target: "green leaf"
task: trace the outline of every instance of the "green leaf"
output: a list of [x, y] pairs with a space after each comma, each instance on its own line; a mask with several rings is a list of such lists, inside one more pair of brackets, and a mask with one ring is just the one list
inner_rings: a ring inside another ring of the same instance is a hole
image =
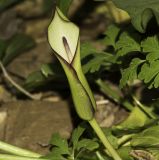
[[68, 10], [71, 4], [72, 0], [57, 0], [57, 4], [59, 8], [63, 13], [63, 14], [67, 16]]
[[44, 64], [41, 66], [41, 71], [44, 76], [47, 77], [52, 76], [52, 78], [57, 79], [57, 80], [61, 78], [64, 78], [64, 72], [60, 64], [61, 63], [57, 63], [56, 62], [52, 63]]
[[98, 51], [94, 48], [90, 42], [86, 42], [88, 43], [82, 43], [81, 50], [82, 67], [83, 71], [85, 74], [89, 72], [91, 73], [98, 72], [102, 69], [103, 70], [109, 70], [112, 65], [112, 64], [116, 62], [116, 57], [113, 55], [109, 53], [105, 52]]
[[131, 153], [132, 148], [128, 146], [124, 147], [120, 147], [122, 148], [118, 149], [119, 156], [120, 155], [123, 160], [134, 160], [130, 155], [130, 151]]
[[50, 153], [45, 156], [44, 157], [44, 158], [48, 158], [50, 160], [66, 160], [63, 156], [63, 154], [65, 154], [65, 152], [63, 152], [60, 148], [56, 147], [54, 147]]
[[71, 137], [71, 141], [73, 144], [74, 150], [76, 148], [78, 143], [79, 139], [83, 133], [85, 129], [86, 128], [84, 128], [80, 125], [75, 129], [74, 130]]
[[159, 1], [157, 0], [132, 0], [113, 0], [113, 1], [117, 7], [122, 9], [128, 12], [131, 18], [131, 22], [133, 25], [139, 32], [144, 33], [146, 29], [148, 23], [152, 17], [155, 17], [158, 24], [159, 26]]
[[145, 40], [141, 42], [141, 46], [143, 50], [143, 52], [145, 52], [147, 56], [146, 57], [147, 60], [151, 62], [152, 61], [159, 59], [159, 41], [157, 37], [158, 36], [153, 36], [155, 37], [149, 37]]
[[18, 34], [14, 36], [13, 36], [10, 41], [6, 49], [5, 54], [5, 55], [2, 61], [4, 65], [6, 65], [10, 62], [16, 57], [23, 52], [33, 47], [35, 44], [34, 40], [30, 37], [24, 34]]
[[141, 70], [138, 76], [139, 79], [142, 80], [149, 85], [149, 88], [153, 88], [152, 87], [158, 88], [159, 86], [159, 69], [158, 71], [159, 65], [159, 60], [155, 60], [157, 61], [153, 61], [149, 63], [144, 63], [141, 68]]
[[130, 54], [132, 52], [140, 52], [141, 48], [140, 50], [140, 36], [138, 34], [132, 33], [124, 32], [120, 35], [119, 39], [116, 44], [117, 54], [118, 57], [123, 56], [127, 55], [125, 54]]
[[80, 49], [81, 55], [81, 59], [82, 59], [88, 56], [89, 55], [90, 55], [97, 52], [97, 51], [90, 42], [84, 42], [83, 44], [82, 42]]
[[143, 60], [142, 60], [138, 58], [134, 58], [131, 62], [129, 67], [123, 70], [121, 74], [122, 74], [122, 76], [120, 80], [120, 87], [123, 88], [128, 82], [132, 83], [133, 81], [133, 80], [137, 79], [138, 75], [138, 70], [139, 64], [140, 66], [142, 62], [143, 64]]
[[58, 63], [54, 62], [54, 63], [43, 64], [41, 68], [41, 70], [30, 73], [26, 79], [23, 85], [23, 87], [30, 91], [31, 91], [37, 88], [45, 85], [52, 81], [53, 83], [53, 81], [57, 81], [62, 83], [63, 84], [59, 86], [65, 88], [67, 87], [63, 87], [67, 85], [66, 83], [64, 71], [62, 69], [61, 65]]
[[143, 148], [147, 147], [145, 148], [150, 147], [157, 147], [158, 149], [159, 145], [159, 126], [154, 126], [152, 127], [151, 127], [147, 129], [146, 129], [142, 132], [132, 137], [131, 144], [134, 147], [145, 147]]
[[77, 145], [77, 150], [79, 150], [83, 148], [88, 150], [91, 151], [92, 151], [98, 148], [99, 146], [100, 145], [96, 142], [90, 139], [83, 139], [79, 141]]
[[24, 88], [30, 91], [35, 90], [33, 89], [41, 86], [47, 84], [50, 79], [47, 78], [46, 80], [46, 77], [40, 72], [42, 71], [34, 71], [36, 72], [31, 72], [33, 73], [29, 74], [25, 81], [23, 85]]
[[123, 121], [123, 122], [118, 125], [113, 127], [113, 133], [117, 134], [121, 135], [119, 134], [127, 133], [131, 133], [135, 132], [139, 130], [143, 127], [149, 124], [150, 122], [151, 124], [151, 121], [149, 117], [142, 111], [141, 110], [139, 107], [134, 107], [134, 108], [128, 117], [128, 118]]
[[114, 47], [115, 49], [116, 45], [117, 38], [118, 36], [120, 31], [120, 27], [119, 29], [116, 25], [110, 25], [107, 29], [105, 33], [104, 33], [106, 36], [103, 41], [105, 45], [109, 46], [109, 45]]
[[68, 147], [68, 144], [66, 139], [62, 138], [59, 134], [55, 133], [54, 135], [53, 133], [51, 140], [50, 139], [50, 144], [51, 144], [59, 148], [63, 155], [64, 154], [70, 154]]
[[[89, 55], [89, 61], [86, 62], [88, 63], [83, 64], [82, 67], [84, 73], [88, 73], [88, 72], [92, 73], [100, 71], [100, 69], [107, 70], [109, 70], [114, 62], [115, 62], [116, 58], [116, 57], [109, 53], [103, 52], [99, 53], [96, 53]], [[85, 58], [87, 58], [86, 56]]]

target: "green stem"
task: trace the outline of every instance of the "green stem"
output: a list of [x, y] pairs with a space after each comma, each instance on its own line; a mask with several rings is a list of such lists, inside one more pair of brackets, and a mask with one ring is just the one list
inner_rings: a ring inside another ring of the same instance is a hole
[[150, 108], [146, 108], [146, 106], [145, 106], [134, 96], [132, 96], [137, 105], [139, 106], [141, 110], [147, 114], [150, 118], [155, 119], [157, 118], [153, 112], [149, 110], [151, 109]]
[[23, 149], [12, 145], [8, 144], [4, 142], [0, 141], [0, 150], [10, 153], [13, 153], [11, 154], [27, 157], [31, 157], [38, 158], [42, 156], [43, 155], [37, 154], [39, 153], [34, 153], [34, 152]]
[[122, 160], [117, 152], [110, 143], [109, 141], [103, 132], [99, 125], [95, 119], [94, 117], [93, 119], [89, 121], [90, 124], [100, 139], [103, 144], [114, 159], [115, 160]]
[[96, 151], [96, 156], [97, 156], [99, 160], [105, 160], [102, 156], [99, 151]]
[[27, 157], [20, 156], [10, 155], [4, 154], [0, 154], [0, 160], [48, 160], [50, 159], [42, 158], [37, 158], [33, 157], [35, 158]]
[[133, 136], [136, 134], [127, 134], [129, 135], [124, 135], [124, 136], [118, 139], [118, 145], [120, 146], [128, 142], [132, 137]]
[[101, 91], [107, 96], [112, 99], [116, 102], [122, 105], [127, 109], [130, 111], [132, 111], [133, 107], [133, 105], [128, 101], [124, 99], [122, 99], [124, 98], [120, 96], [116, 91], [111, 88], [110, 89], [109, 83], [108, 85], [105, 81], [104, 83], [101, 79], [98, 79], [96, 82], [97, 85], [99, 86]]

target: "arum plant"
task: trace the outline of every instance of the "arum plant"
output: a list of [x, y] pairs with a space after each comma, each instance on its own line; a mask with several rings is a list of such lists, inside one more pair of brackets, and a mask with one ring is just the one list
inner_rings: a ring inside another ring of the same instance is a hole
[[105, 136], [102, 130], [99, 126], [97, 122], [94, 117], [94, 113], [96, 109], [96, 103], [94, 99], [93, 95], [86, 79], [82, 71], [82, 69], [80, 59], [80, 47], [79, 28], [74, 24], [67, 19], [59, 9], [60, 8], [56, 8], [54, 14], [53, 19], [48, 29], [48, 39], [51, 46], [56, 56], [60, 62], [64, 70], [68, 80], [71, 91], [74, 104], [77, 113], [81, 119], [86, 120], [88, 121], [108, 151], [114, 159], [115, 160], [122, 160], [116, 151], [109, 142], [107, 138]]

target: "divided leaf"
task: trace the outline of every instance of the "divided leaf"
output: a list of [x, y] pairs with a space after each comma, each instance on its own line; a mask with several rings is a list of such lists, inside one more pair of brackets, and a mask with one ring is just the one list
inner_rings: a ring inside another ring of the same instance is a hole
[[53, 133], [52, 139], [51, 137], [50, 144], [51, 144], [59, 148], [63, 155], [64, 154], [70, 154], [68, 147], [68, 144], [66, 139], [62, 138], [61, 137], [59, 134], [55, 133], [54, 135]]
[[157, 61], [153, 61], [149, 63], [144, 63], [141, 68], [141, 70], [138, 76], [139, 79], [145, 81], [143, 82], [148, 83], [148, 87], [150, 88], [155, 87], [155, 88], [159, 87], [159, 60], [155, 60]]
[[101, 69], [105, 70], [109, 70], [111, 68], [112, 64], [116, 62], [116, 57], [112, 54], [105, 52], [98, 51], [93, 47], [91, 43], [83, 43], [81, 47], [81, 51], [82, 67], [83, 71], [85, 74], [89, 72], [92, 73], [96, 72], [100, 72]]
[[107, 29], [105, 33], [104, 33], [106, 36], [103, 41], [105, 45], [109, 46], [109, 45], [114, 47], [115, 48], [116, 43], [118, 35], [119, 35], [120, 29], [119, 27], [118, 29], [118, 27], [114, 25], [110, 25]]
[[120, 36], [119, 39], [116, 44], [117, 54], [118, 57], [123, 56], [132, 52], [138, 52], [136, 51], [140, 52], [141, 48], [140, 50], [140, 36], [134, 33], [133, 36], [131, 35], [127, 32], [123, 32]]
[[81, 59], [82, 59], [89, 55], [97, 52], [97, 51], [90, 42], [85, 42], [81, 44], [80, 48], [80, 52], [81, 54], [80, 53]]
[[78, 143], [79, 139], [83, 133], [85, 129], [86, 128], [84, 128], [80, 125], [75, 129], [74, 130], [71, 137], [71, 142], [73, 143], [73, 147], [76, 148]]
[[151, 62], [152, 61], [159, 59], [159, 41], [157, 36], [153, 36], [155, 37], [149, 37], [145, 40], [141, 42], [141, 46], [143, 50], [143, 52], [145, 52], [147, 56], [146, 57], [147, 60]]
[[[133, 80], [138, 78], [138, 79], [142, 80], [147, 84], [149, 88], [154, 88], [152, 87], [158, 88], [159, 86], [159, 69], [158, 71], [159, 65], [159, 41], [157, 36], [152, 36], [154, 37], [149, 37], [141, 42], [141, 46], [140, 57], [142, 53], [142, 57], [146, 59], [133, 58], [128, 68], [124, 69], [121, 74], [122, 74], [122, 77], [120, 81], [120, 86], [121, 88], [125, 86], [129, 80], [131, 83]], [[130, 47], [125, 47], [123, 42], [123, 44], [121, 44], [121, 50], [120, 50], [117, 52], [118, 56], [122, 54], [120, 53], [126, 53], [126, 51], [127, 49], [132, 51], [134, 50], [135, 52], [135, 47], [134, 49]], [[120, 43], [120, 39], [117, 43], [118, 46]], [[125, 41], [124, 39], [123, 37], [123, 41]], [[139, 43], [138, 45], [140, 46]]]
[[91, 55], [90, 55], [89, 59], [90, 58], [88, 62], [82, 65], [83, 71], [85, 73], [89, 73], [87, 72], [93, 73], [99, 71], [101, 70], [99, 69], [109, 70], [114, 62], [115, 62], [116, 58], [116, 57], [111, 54], [104, 52], [100, 52], [102, 53], [95, 53]]
[[136, 58], [132, 59], [132, 60], [129, 67], [123, 70], [121, 74], [122, 74], [122, 76], [120, 80], [120, 88], [123, 88], [129, 81], [130, 83], [133, 82], [133, 80], [137, 79], [138, 75], [138, 72], [137, 71], [140, 64], [143, 63], [143, 60], [142, 60], [138, 58]]

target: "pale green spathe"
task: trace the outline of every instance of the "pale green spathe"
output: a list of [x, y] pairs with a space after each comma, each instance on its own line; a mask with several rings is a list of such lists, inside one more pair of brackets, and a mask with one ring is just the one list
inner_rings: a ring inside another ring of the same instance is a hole
[[[48, 33], [48, 37], [50, 44], [54, 51], [58, 54], [65, 60], [69, 63], [71, 63], [73, 58], [75, 54], [78, 41], [79, 33], [79, 29], [75, 24], [71, 22], [65, 17], [64, 16], [61, 11], [57, 8], [56, 8], [53, 19], [50, 25], [49, 24]], [[66, 40], [71, 53], [69, 53], [67, 52], [63, 42], [64, 37]]]
[[67, 19], [57, 7], [52, 21], [50, 25], [49, 24], [48, 35], [49, 43], [55, 52], [57, 57], [59, 60], [66, 74], [70, 87], [75, 108], [80, 118], [84, 119], [85, 120], [91, 120], [94, 116], [94, 112], [96, 108], [96, 104], [92, 93], [90, 89], [86, 79], [82, 71], [80, 57], [80, 48], [79, 31], [78, 27]]

